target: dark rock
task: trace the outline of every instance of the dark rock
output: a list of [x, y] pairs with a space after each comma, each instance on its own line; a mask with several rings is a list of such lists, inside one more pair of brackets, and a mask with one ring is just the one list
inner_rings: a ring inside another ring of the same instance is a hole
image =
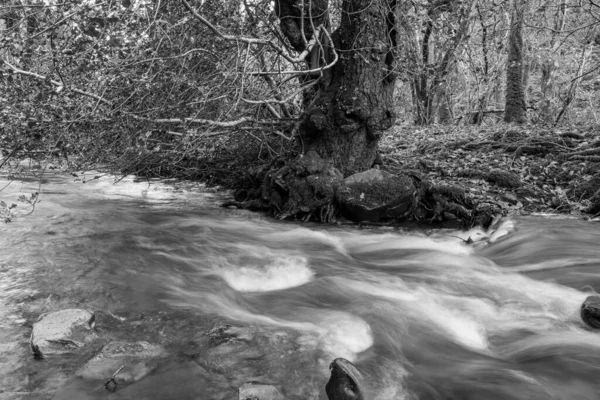
[[600, 296], [588, 296], [584, 302], [581, 307], [581, 317], [584, 322], [589, 326], [595, 329], [600, 329]]
[[205, 335], [209, 337], [209, 343], [211, 347], [215, 347], [220, 345], [224, 343], [242, 341], [250, 341], [254, 338], [254, 334], [251, 329], [240, 327], [235, 327], [227, 324], [215, 327], [205, 334]]
[[94, 340], [97, 336], [93, 330], [95, 322], [95, 316], [93, 312], [87, 310], [77, 309], [67, 309], [40, 315], [38, 321], [34, 324], [30, 340], [31, 348], [36, 358], [43, 358], [52, 354], [61, 354], [68, 353]]
[[338, 188], [335, 195], [337, 204], [343, 216], [350, 220], [359, 222], [364, 221], [376, 222], [395, 219], [400, 220], [407, 216], [411, 208], [416, 190], [411, 178], [403, 175], [399, 176], [377, 169], [371, 169], [364, 172], [352, 175], [346, 178]]
[[331, 376], [326, 386], [326, 392], [329, 400], [363, 400], [365, 399], [362, 388], [362, 377], [360, 373], [350, 361], [342, 358], [336, 358], [330, 365]]
[[239, 389], [239, 400], [285, 400], [285, 398], [274, 386], [270, 385], [255, 383], [246, 383], [241, 387]]

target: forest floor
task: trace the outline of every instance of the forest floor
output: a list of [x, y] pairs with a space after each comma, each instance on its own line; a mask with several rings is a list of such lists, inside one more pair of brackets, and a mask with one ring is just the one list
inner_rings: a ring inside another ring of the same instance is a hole
[[392, 134], [388, 134], [379, 146], [383, 164], [382, 168], [391, 172], [414, 174], [436, 185], [459, 186], [463, 188], [467, 197], [477, 204], [487, 203], [505, 214], [557, 213], [596, 218], [600, 212], [600, 126], [546, 128], [531, 126], [516, 127], [495, 125], [489, 127], [441, 126], [418, 127], [396, 125]]

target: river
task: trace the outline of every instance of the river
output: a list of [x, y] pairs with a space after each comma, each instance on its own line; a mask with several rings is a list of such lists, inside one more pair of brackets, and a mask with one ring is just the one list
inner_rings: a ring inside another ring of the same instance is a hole
[[[113, 178], [92, 173], [76, 177], [46, 173], [41, 183], [31, 178], [10, 183], [0, 178], [0, 199], [12, 204], [22, 194], [41, 193], [35, 208], [19, 202], [13, 222], [0, 224], [0, 399], [237, 399], [238, 388], [248, 380], [273, 384], [289, 399], [326, 399], [324, 387], [329, 377], [329, 363], [338, 356], [352, 361], [363, 375], [367, 399], [471, 400], [516, 399], [600, 399], [600, 334], [584, 326], [578, 314], [583, 300], [600, 287], [600, 230], [597, 222], [543, 216], [518, 217], [505, 221], [494, 237], [479, 231], [361, 229], [354, 226], [324, 226], [276, 221], [256, 213], [218, 207], [225, 195], [192, 183], [135, 181], [130, 176], [115, 183]], [[164, 346], [169, 353], [145, 379], [111, 393], [96, 384], [74, 383], [72, 376], [106, 341], [115, 340], [143, 340]], [[69, 308], [94, 310], [99, 343], [69, 356], [35, 360], [28, 345], [32, 326], [41, 313]], [[482, 240], [470, 245], [464, 241], [469, 237]]]

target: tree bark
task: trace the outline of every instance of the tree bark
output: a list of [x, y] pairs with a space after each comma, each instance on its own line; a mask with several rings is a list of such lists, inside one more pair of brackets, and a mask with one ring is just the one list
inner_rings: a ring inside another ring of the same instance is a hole
[[[338, 63], [332, 68], [330, 81], [325, 83], [305, 110], [300, 126], [299, 135], [303, 153], [314, 151], [321, 157], [330, 161], [345, 176], [370, 168], [375, 160], [378, 144], [383, 132], [392, 127], [395, 120], [394, 104], [396, 29], [397, 0], [344, 0], [342, 4], [342, 16], [340, 26], [332, 36], [333, 45], [340, 56]], [[279, 0], [275, 2], [283, 32], [298, 51], [307, 37], [313, 33], [309, 27], [317, 27], [322, 21], [326, 2], [314, 2], [298, 0]], [[303, 20], [298, 13], [303, 3], [305, 9], [312, 9], [311, 15], [305, 15]]]
[[554, 121], [555, 109], [552, 105], [552, 98], [554, 95], [554, 71], [557, 65], [555, 55], [561, 43], [557, 40], [558, 36], [564, 29], [567, 13], [568, 0], [560, 0], [560, 4], [556, 12], [554, 29], [551, 33], [550, 54], [542, 61], [541, 66], [542, 74], [540, 83], [542, 98], [540, 104], [540, 116], [541, 120], [547, 123]]
[[512, 12], [510, 33], [508, 43], [508, 52], [505, 106], [505, 122], [510, 123], [514, 122], [519, 124], [526, 123], [526, 112], [525, 95], [523, 85], [523, 39], [522, 34], [524, 9], [519, 0], [514, 0], [514, 4]]

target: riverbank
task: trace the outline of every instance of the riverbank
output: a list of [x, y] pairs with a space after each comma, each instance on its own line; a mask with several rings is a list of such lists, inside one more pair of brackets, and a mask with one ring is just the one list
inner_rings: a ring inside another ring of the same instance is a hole
[[[554, 129], [526, 126], [517, 127], [497, 124], [492, 126], [431, 126], [395, 125], [380, 143], [380, 154], [374, 167], [398, 175], [408, 175], [417, 183], [423, 182], [445, 195], [460, 196], [462, 204], [468, 204], [470, 210], [484, 210], [486, 221], [502, 216], [538, 213], [568, 214], [584, 218], [595, 218], [600, 212], [600, 126], [561, 127]], [[266, 137], [261, 141], [242, 136], [217, 137], [202, 149], [201, 156], [178, 163], [176, 168], [167, 168], [171, 154], [153, 150], [143, 154], [142, 161], [131, 163], [132, 157], [120, 157], [121, 162], [108, 162], [110, 174], [132, 173], [138, 176], [189, 179], [232, 190], [252, 190], [261, 186], [261, 178], [268, 169], [276, 168], [297, 155], [293, 143], [278, 137]], [[3, 165], [14, 178], [19, 178], [21, 170], [36, 168], [56, 169], [71, 173], [78, 179], [81, 170], [98, 167], [87, 163], [84, 156], [56, 157], [35, 161], [31, 154], [19, 153]], [[442, 203], [434, 218], [426, 218], [422, 221], [455, 228], [466, 225], [453, 209], [443, 209], [451, 201]]]
[[[397, 175], [411, 176], [419, 192], [427, 191], [426, 199], [421, 193], [416, 196], [418, 207], [412, 220], [453, 228], [488, 224], [499, 217], [511, 215], [528, 215], [534, 213], [566, 214], [584, 218], [596, 218], [600, 212], [600, 130], [598, 126], [549, 128], [526, 126], [517, 127], [498, 124], [491, 127], [438, 126], [418, 127], [410, 125], [396, 125], [380, 143], [380, 154], [374, 167]], [[260, 187], [260, 177], [267, 168], [255, 162], [244, 166], [241, 179], [225, 185], [234, 189]]]

